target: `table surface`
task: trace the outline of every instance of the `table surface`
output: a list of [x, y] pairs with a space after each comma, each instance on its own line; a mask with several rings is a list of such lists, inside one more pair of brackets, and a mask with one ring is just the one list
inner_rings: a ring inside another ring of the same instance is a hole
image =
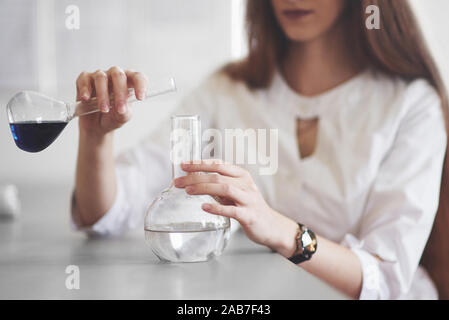
[[[114, 238], [89, 238], [81, 232], [72, 230], [68, 213], [71, 186], [19, 186], [19, 195], [22, 205], [22, 212], [20, 217], [12, 221], [0, 221], [0, 299], [345, 299], [344, 296], [321, 281], [267, 248], [253, 243], [240, 231], [233, 234], [227, 248], [221, 256], [209, 262], [180, 264], [171, 264], [161, 263], [149, 249], [144, 240], [143, 230], [132, 231], [123, 236]], [[77, 265], [80, 271], [80, 289], [66, 289], [66, 279], [69, 275], [65, 273], [67, 265]]]

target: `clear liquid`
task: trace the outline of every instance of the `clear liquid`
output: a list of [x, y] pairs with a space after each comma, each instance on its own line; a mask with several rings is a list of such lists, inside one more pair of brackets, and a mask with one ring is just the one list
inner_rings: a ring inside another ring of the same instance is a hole
[[214, 224], [188, 223], [180, 224], [169, 224], [162, 226], [153, 228], [153, 230], [145, 229], [145, 238], [152, 250], [160, 260], [168, 262], [195, 262], [206, 261], [220, 255], [226, 246], [229, 238], [229, 227], [223, 227], [217, 228]]

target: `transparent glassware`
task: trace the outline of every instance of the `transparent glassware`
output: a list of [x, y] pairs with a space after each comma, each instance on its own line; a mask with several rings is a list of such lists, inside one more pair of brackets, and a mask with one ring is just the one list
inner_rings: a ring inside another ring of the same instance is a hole
[[[172, 183], [169, 187], [161, 192], [152, 203], [146, 212], [144, 225], [146, 241], [155, 255], [163, 262], [197, 262], [209, 260], [221, 254], [225, 248], [229, 239], [230, 227], [230, 218], [211, 214], [204, 211], [200, 206], [204, 203], [213, 203], [217, 201], [212, 197], [207, 195], [190, 195], [186, 193], [185, 189], [177, 188]], [[186, 174], [180, 167], [180, 163], [186, 161], [201, 160], [201, 128], [199, 116], [173, 116], [171, 120], [172, 125], [171, 138], [171, 150], [172, 176], [173, 180]]]
[[[38, 152], [43, 150], [49, 146], [55, 140], [70, 121], [77, 117], [99, 112], [97, 101], [95, 97], [85, 102], [78, 101], [73, 103], [64, 102], [45, 95], [41, 93], [30, 91], [21, 91], [13, 96], [8, 103], [6, 108], [7, 112], [7, 116], [13, 138], [17, 146], [24, 151], [33, 152]], [[176, 90], [176, 86], [173, 78], [168, 78], [150, 82], [145, 98], [149, 98]], [[128, 92], [127, 102], [130, 103], [137, 101], [132, 87]], [[109, 100], [112, 107], [114, 104], [114, 97], [112, 93]]]

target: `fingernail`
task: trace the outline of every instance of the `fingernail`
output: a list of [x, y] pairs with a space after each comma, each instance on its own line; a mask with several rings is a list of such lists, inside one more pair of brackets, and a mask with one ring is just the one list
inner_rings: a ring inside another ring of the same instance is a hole
[[108, 107], [107, 103], [103, 103], [101, 106], [100, 110], [105, 113], [108, 113], [109, 111], [109, 105]]
[[144, 100], [146, 96], [146, 92], [145, 91], [141, 91], [138, 93], [139, 99], [140, 100], [144, 101], [142, 100]]
[[122, 104], [118, 106], [118, 110], [117, 110], [119, 114], [124, 114], [126, 111], [126, 105], [124, 104]]
[[206, 210], [208, 210], [212, 209], [212, 205], [208, 203], [204, 203], [203, 205], [202, 203], [202, 208]]

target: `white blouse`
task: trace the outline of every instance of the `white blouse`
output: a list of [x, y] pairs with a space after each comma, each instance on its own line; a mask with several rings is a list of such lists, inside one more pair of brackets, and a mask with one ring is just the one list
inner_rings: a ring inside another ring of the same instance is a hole
[[[270, 206], [285, 215], [308, 226], [316, 233], [351, 249], [360, 259], [363, 272], [361, 299], [437, 298], [436, 288], [419, 262], [433, 223], [438, 204], [443, 162], [446, 146], [446, 135], [440, 99], [435, 90], [424, 80], [409, 82], [367, 70], [337, 87], [317, 96], [310, 97], [302, 96], [291, 89], [280, 74], [276, 73], [270, 88], [262, 90], [249, 90], [243, 83], [232, 81], [222, 73], [213, 74], [188, 97], [173, 114], [197, 114], [202, 117], [202, 128], [278, 129], [278, 171], [273, 175], [260, 175], [257, 166], [246, 166]], [[119, 155], [116, 162], [118, 189], [115, 202], [111, 208], [88, 232], [104, 235], [119, 234], [128, 228], [143, 227], [143, 216], [148, 205], [161, 190], [170, 184], [169, 135], [168, 119], [141, 143]], [[299, 155], [296, 131], [296, 118], [305, 119], [319, 117], [317, 145], [313, 154], [302, 160]], [[77, 223], [76, 205], [74, 207], [72, 218]]]

